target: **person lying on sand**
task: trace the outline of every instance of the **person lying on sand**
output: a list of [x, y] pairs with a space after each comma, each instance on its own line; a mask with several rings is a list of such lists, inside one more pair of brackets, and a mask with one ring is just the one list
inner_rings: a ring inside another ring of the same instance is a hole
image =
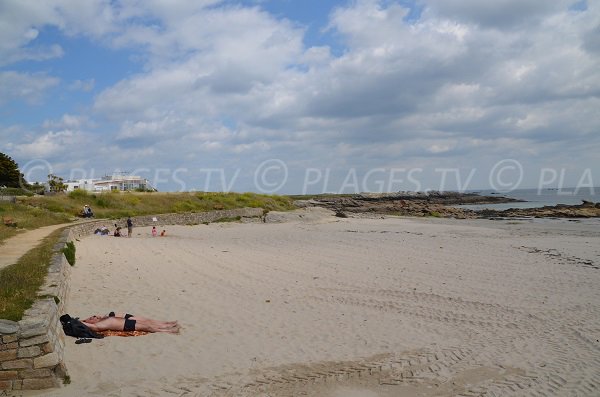
[[136, 331], [155, 332], [178, 333], [180, 329], [179, 324], [175, 321], [160, 321], [124, 313], [116, 313], [112, 312], [107, 315], [96, 315], [80, 320], [93, 331], [97, 332], [109, 330], [116, 331]]

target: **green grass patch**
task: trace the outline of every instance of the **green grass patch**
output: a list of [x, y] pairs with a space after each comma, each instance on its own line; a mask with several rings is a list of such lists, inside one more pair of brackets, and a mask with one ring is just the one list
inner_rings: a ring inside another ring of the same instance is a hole
[[3, 225], [0, 225], [0, 248], [2, 245], [4, 240], [5, 240], [18, 234], [19, 232], [16, 228]]
[[6, 267], [0, 270], [0, 318], [15, 321], [21, 320], [24, 312], [31, 307], [34, 302], [38, 297], [37, 293], [44, 281], [47, 274], [47, 270], [53, 254], [53, 248], [59, 239], [63, 230], [57, 230], [44, 239], [38, 246], [28, 252], [19, 259], [17, 263]]
[[294, 209], [293, 199], [287, 196], [279, 196], [250, 193], [189, 192], [174, 193], [148, 192], [120, 192], [90, 193], [82, 190], [78, 190], [67, 194], [58, 194], [50, 196], [19, 197], [18, 202], [29, 207], [61, 214], [68, 217], [78, 216], [86, 203], [91, 206], [96, 218], [102, 218], [115, 219], [130, 216], [149, 215], [171, 213], [198, 212], [233, 209], [246, 207], [263, 208], [268, 211], [276, 210], [281, 211]]
[[31, 190], [19, 188], [0, 188], [0, 195], [15, 196], [31, 196], [34, 194]]
[[75, 266], [75, 254], [76, 250], [75, 245], [73, 242], [67, 242], [65, 246], [62, 250], [68, 262], [71, 266]]
[[19, 198], [18, 203], [0, 202], [0, 220], [3, 217], [11, 217], [18, 227], [9, 227], [0, 223], [0, 243], [6, 239], [18, 234], [22, 229], [32, 230], [40, 227], [64, 223], [67, 223], [73, 218], [62, 211], [54, 212], [47, 207], [35, 206], [30, 205], [26, 202], [26, 198]]

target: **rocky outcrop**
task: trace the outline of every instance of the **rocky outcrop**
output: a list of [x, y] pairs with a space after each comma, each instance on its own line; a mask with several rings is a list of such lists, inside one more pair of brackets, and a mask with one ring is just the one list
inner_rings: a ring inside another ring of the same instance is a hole
[[436, 192], [424, 193], [370, 194], [365, 194], [349, 196], [318, 196], [309, 200], [296, 201], [295, 204], [300, 207], [307, 207], [314, 206], [327, 208], [335, 212], [338, 217], [353, 213], [382, 214], [404, 216], [428, 216], [463, 219], [474, 218], [547, 217], [566, 218], [579, 218], [600, 217], [600, 203], [585, 201], [579, 205], [561, 205], [522, 209], [514, 208], [501, 211], [486, 209], [476, 211], [452, 206], [463, 204], [491, 204], [521, 201], [501, 196], [480, 196], [476, 194], [471, 194]]
[[567, 205], [561, 204], [554, 206], [547, 206], [536, 208], [523, 208], [519, 209], [515, 208], [501, 211], [493, 210], [481, 210], [476, 212], [480, 217], [493, 218], [524, 217], [551, 218], [585, 218], [600, 217], [600, 203], [595, 203], [583, 200], [582, 204], [576, 205]]
[[421, 216], [450, 217], [462, 219], [476, 217], [475, 211], [449, 206], [458, 204], [491, 203], [513, 201], [512, 199], [501, 197], [488, 197], [471, 194], [451, 193], [431, 192], [428, 193], [367, 194], [363, 194], [351, 196], [322, 196], [308, 200], [296, 201], [295, 204], [300, 207], [314, 206], [323, 207], [331, 210], [340, 216], [349, 213], [362, 213], [383, 214], [405, 216]]

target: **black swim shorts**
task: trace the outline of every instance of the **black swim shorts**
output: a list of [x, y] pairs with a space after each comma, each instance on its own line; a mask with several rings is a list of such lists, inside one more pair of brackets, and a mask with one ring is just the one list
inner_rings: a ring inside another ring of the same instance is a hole
[[135, 328], [136, 320], [132, 320], [128, 318], [124, 320], [124, 326], [123, 331], [135, 331]]
[[[126, 319], [130, 319], [129, 318], [134, 316], [134, 315], [126, 313], [124, 318]], [[109, 313], [109, 317], [115, 317], [115, 313], [116, 312], [112, 311]]]

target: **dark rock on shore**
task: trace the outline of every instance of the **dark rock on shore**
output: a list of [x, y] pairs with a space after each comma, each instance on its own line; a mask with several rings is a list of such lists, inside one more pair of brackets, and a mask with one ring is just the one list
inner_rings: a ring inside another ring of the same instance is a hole
[[500, 211], [487, 209], [476, 211], [479, 217], [496, 218], [532, 217], [545, 218], [585, 218], [600, 217], [600, 204], [583, 200], [582, 204], [576, 205], [569, 205], [559, 204], [555, 206], [547, 206], [536, 208], [516, 208]]
[[327, 208], [339, 214], [354, 213], [365, 213], [407, 216], [431, 216], [435, 217], [472, 218], [477, 217], [474, 211], [453, 207], [449, 205], [500, 203], [518, 201], [513, 199], [500, 196], [496, 197], [482, 196], [472, 193], [438, 192], [420, 193], [401, 192], [390, 194], [359, 194], [351, 196], [317, 196], [309, 200], [301, 200], [294, 203], [300, 207], [311, 206], [317, 206]]
[[454, 207], [454, 205], [469, 204], [482, 204], [515, 202], [522, 201], [500, 196], [482, 196], [472, 193], [443, 192], [415, 193], [402, 192], [391, 194], [359, 194], [351, 196], [332, 195], [326, 196], [316, 196], [309, 200], [299, 200], [294, 203], [300, 207], [306, 207], [313, 206], [326, 208], [335, 212], [337, 217], [343, 217], [353, 213], [382, 214], [404, 216], [455, 218], [459, 219], [476, 218], [528, 218], [532, 217], [579, 218], [600, 217], [600, 204], [586, 201], [579, 205], [561, 205], [536, 208], [519, 209], [515, 208], [501, 211], [485, 209], [477, 211]]

